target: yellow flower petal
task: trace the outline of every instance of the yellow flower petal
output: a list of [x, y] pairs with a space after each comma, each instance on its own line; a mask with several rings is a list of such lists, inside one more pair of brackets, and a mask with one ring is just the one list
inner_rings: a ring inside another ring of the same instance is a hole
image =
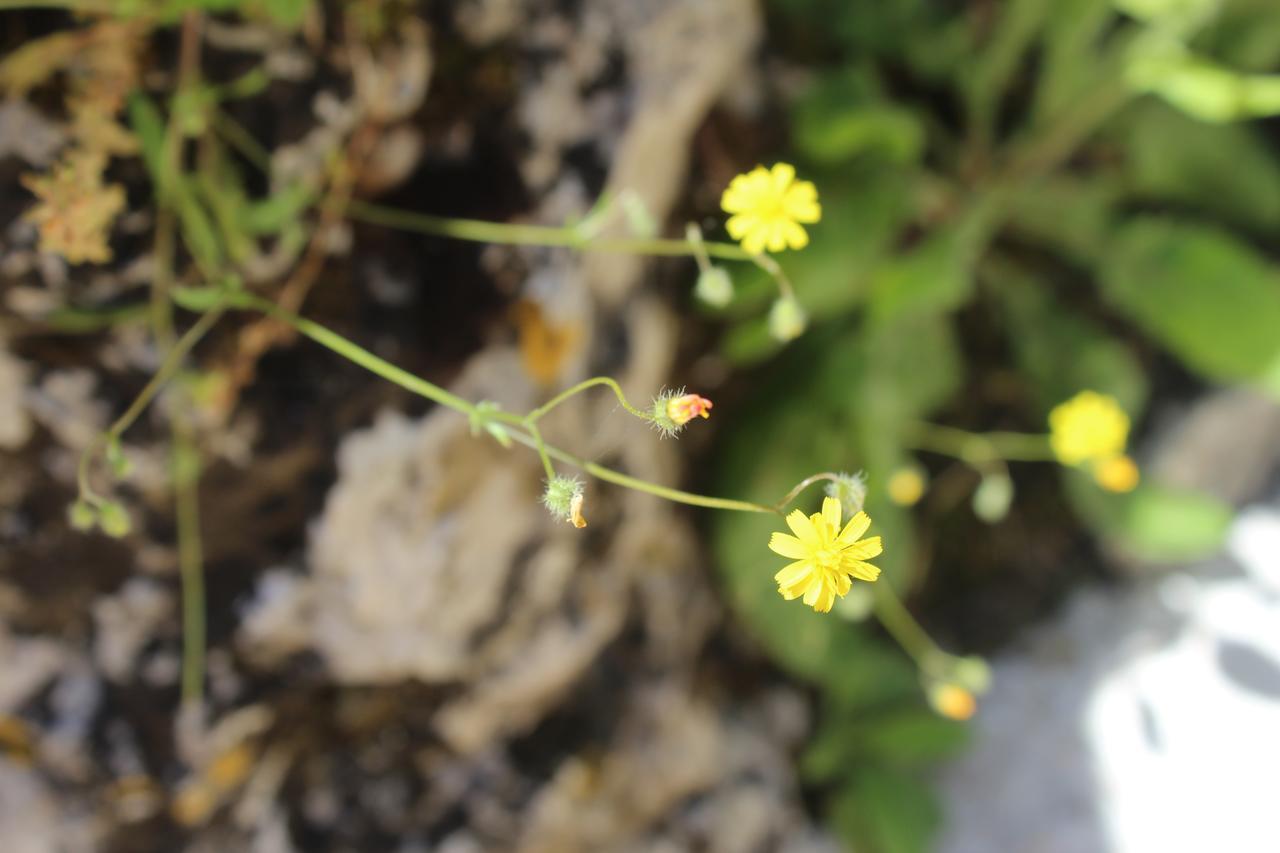
[[880, 535], [853, 543], [842, 551], [842, 556], [852, 560], [864, 560], [873, 558], [881, 554], [883, 549]]
[[809, 551], [798, 538], [781, 532], [773, 532], [768, 547], [773, 551], [781, 556], [796, 560], [804, 559], [809, 556]]
[[871, 520], [866, 512], [859, 512], [848, 522], [836, 538], [838, 544], [846, 547], [853, 544], [870, 528]]
[[800, 560], [789, 564], [775, 574], [774, 579], [782, 587], [794, 586], [809, 576], [813, 569], [813, 564], [807, 560]]
[[836, 498], [828, 496], [824, 498], [822, 506], [821, 516], [831, 528], [832, 533], [840, 529], [842, 520], [842, 509], [840, 501]]
[[812, 521], [799, 509], [792, 511], [786, 518], [787, 524], [799, 540], [808, 548], [815, 550], [819, 549], [823, 543], [820, 538], [819, 533]]
[[871, 564], [855, 560], [851, 560], [846, 563], [845, 570], [855, 578], [870, 582], [874, 581], [879, 577], [881, 570], [877, 567]]

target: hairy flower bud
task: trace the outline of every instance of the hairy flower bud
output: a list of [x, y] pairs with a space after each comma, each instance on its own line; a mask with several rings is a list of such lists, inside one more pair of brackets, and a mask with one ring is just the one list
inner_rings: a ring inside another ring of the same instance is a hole
[[586, 523], [581, 511], [584, 497], [582, 483], [579, 479], [561, 476], [555, 476], [546, 482], [546, 486], [542, 498], [542, 503], [556, 519], [573, 523], [576, 528], [586, 527]]
[[863, 510], [867, 492], [866, 477], [862, 472], [855, 474], [842, 473], [838, 474], [836, 480], [828, 482], [825, 488], [826, 494], [840, 502], [846, 521]]
[[713, 402], [696, 394], [687, 394], [682, 388], [675, 391], [664, 391], [654, 400], [650, 410], [650, 420], [665, 436], [675, 437], [694, 417], [709, 418]]

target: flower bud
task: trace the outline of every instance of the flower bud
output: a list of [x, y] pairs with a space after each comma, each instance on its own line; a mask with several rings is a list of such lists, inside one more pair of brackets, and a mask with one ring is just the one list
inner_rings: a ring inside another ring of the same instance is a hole
[[723, 267], [713, 266], [703, 270], [699, 275], [694, 290], [695, 297], [706, 305], [715, 308], [723, 308], [729, 304], [734, 294], [734, 288], [728, 272]]
[[674, 437], [695, 417], [709, 418], [712, 401], [696, 394], [686, 394], [682, 388], [674, 391], [664, 391], [655, 398], [650, 409], [650, 419], [654, 426], [665, 436]]
[[131, 520], [125, 508], [120, 503], [109, 501], [102, 504], [99, 508], [98, 521], [103, 532], [114, 538], [123, 538], [131, 531]]
[[713, 404], [710, 400], [695, 394], [684, 394], [667, 400], [666, 410], [668, 417], [678, 426], [683, 426], [695, 417], [708, 418]]
[[975, 696], [963, 687], [951, 682], [940, 682], [931, 686], [927, 692], [927, 697], [930, 705], [937, 713], [952, 720], [963, 721], [970, 719], [976, 711], [977, 703]]
[[846, 522], [863, 509], [867, 493], [866, 478], [862, 472], [855, 474], [839, 473], [836, 480], [828, 482], [825, 488], [825, 494], [839, 501], [843, 511], [843, 521]]
[[1140, 478], [1140, 472], [1134, 460], [1127, 455], [1121, 454], [1102, 460], [1096, 461], [1092, 467], [1092, 473], [1096, 482], [1105, 490], [1118, 493], [1123, 493], [1131, 491], [1138, 485]]
[[76, 530], [83, 532], [91, 531], [98, 522], [98, 512], [89, 502], [82, 500], [76, 500], [68, 509], [68, 519], [71, 526]]
[[583, 499], [583, 485], [579, 479], [561, 476], [555, 476], [546, 482], [546, 486], [542, 498], [542, 502], [552, 516], [560, 520], [572, 523], [577, 527], [584, 527], [586, 523], [581, 514]]
[[807, 315], [796, 299], [792, 296], [784, 296], [776, 300], [771, 307], [768, 317], [768, 326], [770, 334], [777, 340], [781, 342], [788, 342], [800, 336], [805, 330], [807, 326]]
[[918, 465], [909, 465], [898, 468], [891, 474], [886, 484], [886, 491], [891, 501], [901, 506], [911, 506], [918, 502], [923, 495], [927, 485], [925, 473]]

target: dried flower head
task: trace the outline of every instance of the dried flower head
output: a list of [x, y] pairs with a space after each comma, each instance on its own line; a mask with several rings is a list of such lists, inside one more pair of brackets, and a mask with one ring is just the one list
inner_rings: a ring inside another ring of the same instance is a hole
[[101, 153], [75, 149], [47, 175], [26, 174], [21, 177], [21, 183], [37, 196], [39, 203], [25, 214], [40, 230], [40, 250], [59, 254], [72, 263], [90, 262], [104, 263], [113, 257], [106, 241], [110, 227], [125, 205], [124, 188], [117, 184], [103, 185], [103, 176], [107, 156]]

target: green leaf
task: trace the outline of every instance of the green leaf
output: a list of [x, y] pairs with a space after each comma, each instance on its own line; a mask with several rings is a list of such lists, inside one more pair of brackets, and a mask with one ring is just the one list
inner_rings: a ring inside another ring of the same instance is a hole
[[833, 826], [851, 848], [866, 853], [926, 853], [942, 821], [941, 810], [931, 790], [925, 785], [906, 774], [870, 767], [859, 769], [850, 782], [831, 799], [828, 810]]
[[1005, 323], [1016, 364], [1030, 379], [1030, 389], [1043, 413], [1082, 390], [1090, 389], [1113, 396], [1127, 412], [1134, 416], [1143, 410], [1148, 392], [1146, 375], [1129, 348], [1089, 320], [1068, 308], [1039, 282], [1012, 266], [992, 263], [986, 268], [1006, 317]]
[[879, 266], [871, 278], [870, 313], [876, 322], [883, 323], [905, 315], [945, 312], [956, 308], [968, 301], [973, 289], [973, 266], [986, 247], [1001, 201], [990, 194], [975, 199], [956, 220], [932, 232], [913, 248]]
[[877, 718], [860, 720], [861, 749], [881, 763], [910, 766], [929, 763], [958, 753], [968, 742], [968, 729], [965, 724], [941, 717], [925, 707], [898, 708]]
[[1280, 277], [1259, 253], [1222, 231], [1164, 219], [1139, 218], [1124, 228], [1113, 242], [1100, 272], [1106, 297], [1194, 369], [1215, 380], [1254, 381], [1280, 396]]
[[925, 132], [920, 120], [908, 110], [884, 101], [869, 74], [858, 69], [821, 76], [798, 101], [794, 110], [793, 125], [796, 145], [806, 158], [822, 164], [836, 164], [862, 154], [876, 153], [895, 163], [913, 163], [919, 160], [925, 145]]
[[1200, 122], [1153, 100], [1134, 110], [1116, 135], [1116, 141], [1125, 146], [1132, 191], [1141, 197], [1171, 201], [1230, 219], [1242, 225], [1271, 230], [1280, 226], [1280, 163], [1252, 127], [1245, 125], [1213, 125]]
[[1018, 185], [1010, 198], [1009, 227], [1021, 236], [1064, 255], [1068, 260], [1085, 265], [1094, 265], [1114, 226], [1116, 216], [1115, 205], [1121, 193], [1118, 181], [1104, 173], [1087, 176], [1056, 174], [1040, 180]]
[[128, 99], [127, 111], [131, 127], [140, 144], [143, 160], [154, 181], [160, 186], [164, 157], [165, 121], [156, 104], [139, 91], [134, 91]]
[[1103, 491], [1084, 472], [1070, 471], [1066, 477], [1068, 495], [1077, 511], [1089, 524], [1124, 550], [1141, 559], [1156, 561], [1187, 561], [1211, 555], [1221, 548], [1234, 515], [1231, 507], [1215, 498], [1195, 492], [1177, 491], [1145, 483], [1128, 494], [1115, 494]]
[[310, 0], [261, 0], [263, 11], [278, 25], [284, 28], [293, 29], [301, 25], [310, 4]]
[[1135, 43], [1126, 71], [1127, 82], [1138, 91], [1154, 93], [1190, 115], [1207, 122], [1226, 122], [1280, 114], [1280, 75], [1241, 73], [1189, 52], [1182, 43], [1159, 30]]

